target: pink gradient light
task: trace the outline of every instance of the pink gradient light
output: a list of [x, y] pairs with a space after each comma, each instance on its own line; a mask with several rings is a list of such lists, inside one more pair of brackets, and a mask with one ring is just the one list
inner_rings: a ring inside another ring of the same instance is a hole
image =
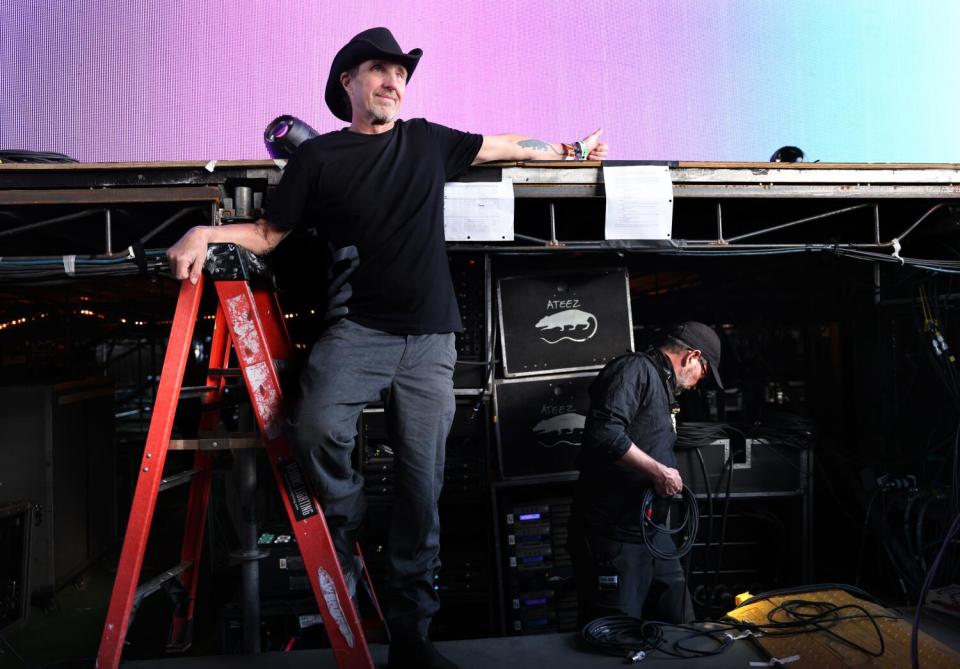
[[822, 160], [960, 160], [960, 135], [948, 131], [959, 94], [946, 85], [946, 65], [960, 58], [960, 44], [948, 31], [960, 18], [960, 3], [909, 2], [905, 0], [812, 0], [799, 4], [749, 0], [685, 3], [674, 0], [596, 0], [587, 4], [554, 0], [476, 0], [454, 3], [417, 0], [326, 2], [311, 0], [6, 0], [0, 7], [0, 147], [64, 152], [85, 161], [247, 159], [267, 158], [261, 135], [267, 123], [281, 114], [295, 115], [322, 132], [343, 127], [323, 105], [324, 84], [333, 55], [352, 35], [372, 26], [389, 26], [405, 51], [420, 46], [425, 54], [408, 89], [402, 114], [485, 134], [515, 132], [553, 141], [573, 141], [601, 127], [616, 159], [766, 160], [777, 146], [795, 143]]

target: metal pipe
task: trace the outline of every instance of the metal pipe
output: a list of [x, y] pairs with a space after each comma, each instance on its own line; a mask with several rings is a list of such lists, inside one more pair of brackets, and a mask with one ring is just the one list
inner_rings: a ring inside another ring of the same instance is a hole
[[105, 234], [106, 254], [108, 255], [112, 254], [112, 232], [111, 211], [109, 208], [105, 210]]
[[874, 220], [875, 242], [876, 245], [881, 245], [880, 234], [879, 205], [874, 204]]
[[550, 216], [550, 240], [549, 244], [555, 246], [559, 243], [556, 237], [555, 216], [555, 207], [552, 201], [549, 208]]
[[[873, 269], [874, 304], [878, 306], [881, 302], [880, 270], [879, 262], [873, 262]], [[875, 202], [874, 207], [874, 222], [875, 244], [880, 244], [880, 232], [879, 207]]]
[[861, 204], [813, 216], [774, 226], [760, 230], [733, 237], [727, 240], [729, 242], [734, 242], [751, 237], [797, 225], [804, 223], [822, 219], [871, 206], [870, 204]]
[[240, 504], [240, 516], [237, 529], [240, 541], [240, 550], [233, 554], [240, 561], [241, 577], [241, 601], [243, 632], [243, 647], [244, 653], [258, 654], [261, 649], [260, 632], [260, 594], [258, 561], [261, 556], [257, 544], [256, 489], [257, 478], [255, 449], [237, 449], [232, 451], [233, 461], [233, 473]]
[[253, 195], [253, 189], [249, 186], [237, 186], [234, 191], [234, 207], [235, 215], [239, 218], [248, 218], [252, 209]]
[[190, 207], [181, 210], [161, 223], [156, 227], [141, 238], [140, 243], [145, 245], [147, 241], [176, 221], [190, 213], [202, 210], [198, 207]]
[[717, 212], [718, 240], [719, 242], [724, 243], [723, 231], [722, 212], [722, 206], [720, 200], [717, 203]]
[[[923, 221], [933, 213], [942, 207], [943, 202], [932, 207], [895, 239], [902, 241], [907, 235], [911, 232]], [[893, 246], [893, 240], [888, 244]]]
[[23, 232], [36, 229], [57, 223], [64, 222], [98, 214], [105, 210], [101, 208], [85, 210], [71, 214], [41, 221], [6, 230], [0, 231], [0, 237], [9, 236]]

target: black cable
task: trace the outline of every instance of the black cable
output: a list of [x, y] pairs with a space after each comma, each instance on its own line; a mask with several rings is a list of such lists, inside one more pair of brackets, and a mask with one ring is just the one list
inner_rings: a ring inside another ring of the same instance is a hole
[[[654, 489], [649, 487], [645, 491], [641, 505], [641, 513], [643, 525], [642, 535], [644, 544], [649, 552], [656, 558], [666, 560], [678, 559], [686, 555], [694, 545], [699, 524], [699, 512], [698, 505], [695, 495], [689, 487], [683, 486], [681, 494], [685, 505], [686, 512], [682, 520], [676, 528], [658, 524], [653, 517], [654, 513], [653, 506], [655, 495]], [[650, 529], [655, 534], [675, 535], [687, 529], [687, 538], [674, 553], [667, 553], [657, 548], [652, 542]]]
[[[782, 602], [771, 609], [767, 615], [768, 623], [759, 625], [760, 631], [767, 636], [790, 636], [802, 633], [823, 632], [843, 643], [865, 654], [875, 657], [881, 657], [885, 651], [885, 644], [882, 632], [876, 620], [879, 616], [872, 614], [860, 605], [854, 604], [838, 605], [828, 602], [798, 599], [790, 599]], [[863, 646], [858, 643], [839, 634], [830, 628], [839, 623], [865, 617], [873, 626], [879, 640], [879, 651], [874, 651]], [[838, 612], [849, 609], [860, 611], [863, 615], [847, 616], [839, 616]], [[785, 621], [776, 620], [776, 615], [781, 612], [793, 619]], [[802, 610], [813, 608], [817, 613], [807, 613]]]
[[714, 572], [714, 582], [713, 586], [715, 590], [719, 583], [723, 551], [725, 540], [726, 525], [729, 512], [730, 498], [734, 455], [732, 447], [726, 465], [726, 471], [727, 481], [725, 495], [723, 512], [721, 518], [721, 525], [718, 546], [716, 566]]
[[908, 492], [907, 502], [904, 507], [902, 526], [904, 540], [908, 553], [912, 556], [915, 561], [919, 562], [918, 548], [920, 544], [918, 542], [914, 545], [911, 529], [911, 520], [912, 512], [917, 501], [922, 495], [918, 490]]
[[688, 599], [691, 599], [692, 595], [690, 597], [689, 583], [693, 557], [693, 553], [691, 552], [685, 556], [686, 558], [683, 565], [683, 586], [681, 596], [681, 600], [680, 621], [686, 621], [686, 611]]
[[6, 162], [13, 163], [75, 163], [79, 161], [62, 153], [39, 151], [34, 151], [23, 149], [15, 149], [11, 150], [0, 150], [0, 163]]
[[871, 495], [867, 505], [863, 526], [861, 530], [861, 537], [856, 568], [854, 578], [854, 584], [859, 586], [860, 578], [860, 574], [864, 557], [867, 532], [869, 525], [869, 521], [874, 503], [879, 496], [881, 489], [877, 488]]
[[[718, 625], [715, 629], [707, 630], [700, 630], [690, 625], [678, 625], [662, 624], [663, 626], [689, 630], [694, 632], [671, 643], [674, 653], [661, 648], [663, 652], [674, 657], [689, 659], [718, 655], [726, 651], [735, 639], [728, 631], [739, 629], [734, 625]], [[695, 638], [709, 638], [718, 644], [717, 648], [709, 651], [685, 646], [683, 642]]]
[[[704, 568], [706, 569], [710, 563], [710, 551], [712, 538], [714, 518], [713, 496], [708, 472], [701, 448], [697, 448], [695, 452], [697, 456], [704, 482], [704, 486], [707, 499], [708, 522], [704, 544]], [[692, 560], [692, 553], [688, 563]], [[706, 601], [702, 603], [706, 606]]]
[[744, 607], [754, 603], [768, 599], [772, 597], [792, 595], [795, 594], [806, 594], [828, 590], [842, 590], [857, 597], [879, 605], [884, 606], [883, 602], [879, 601], [875, 596], [855, 585], [836, 583], [820, 583], [815, 584], [778, 589], [769, 591], [756, 595], [741, 603], [738, 608]]
[[911, 666], [915, 669], [919, 668], [918, 648], [920, 617], [926, 595], [932, 584], [942, 558], [950, 544], [960, 528], [960, 515], [957, 515], [945, 537], [942, 545], [925, 577], [919, 596], [912, 627], [910, 648], [911, 656]]
[[650, 652], [658, 648], [663, 641], [661, 629], [657, 626], [627, 615], [601, 617], [589, 622], [581, 629], [581, 637], [589, 646], [606, 654], [633, 659], [637, 654]]
[[[714, 656], [726, 651], [735, 639], [725, 633], [729, 630], [738, 628], [734, 625], [725, 624], [715, 630], [702, 630], [690, 625], [647, 621], [624, 615], [601, 617], [588, 623], [581, 629], [581, 637], [587, 645], [608, 655], [623, 657], [632, 662], [640, 661], [649, 653], [658, 651], [670, 656], [680, 658], [696, 658]], [[681, 643], [697, 637], [708, 638], [717, 644], [716, 648], [706, 650], [686, 647]], [[691, 632], [668, 645], [663, 628], [672, 628]]]
[[927, 512], [931, 504], [943, 498], [936, 493], [932, 493], [927, 498], [922, 505], [918, 514], [917, 520], [916, 531], [917, 550], [919, 557], [919, 564], [925, 573], [927, 569], [927, 564], [924, 550], [927, 545], [923, 540], [923, 528]]

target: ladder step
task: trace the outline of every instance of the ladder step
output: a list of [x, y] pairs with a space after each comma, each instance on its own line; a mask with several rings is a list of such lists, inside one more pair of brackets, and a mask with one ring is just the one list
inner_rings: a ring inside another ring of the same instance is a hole
[[134, 606], [136, 606], [146, 597], [156, 592], [162, 588], [165, 583], [177, 577], [193, 565], [193, 560], [187, 560], [167, 570], [150, 580], [142, 584], [137, 588], [134, 600]]
[[191, 480], [197, 474], [202, 470], [194, 468], [191, 469], [185, 470], [161, 479], [159, 490], [162, 491], [183, 485]]
[[242, 369], [238, 367], [236, 368], [209, 368], [206, 375], [213, 377], [242, 377]]
[[181, 399], [190, 398], [201, 397], [211, 392], [215, 392], [217, 388], [213, 386], [201, 385], [203, 386], [185, 386], [181, 387], [180, 397]]
[[169, 450], [183, 451], [188, 450], [217, 451], [250, 448], [262, 448], [263, 444], [259, 434], [255, 433], [240, 433], [207, 437], [196, 439], [171, 439], [169, 443]]

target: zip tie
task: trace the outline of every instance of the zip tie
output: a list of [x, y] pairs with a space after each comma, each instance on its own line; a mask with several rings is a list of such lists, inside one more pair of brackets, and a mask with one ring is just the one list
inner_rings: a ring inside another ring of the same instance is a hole
[[63, 265], [65, 273], [71, 276], [75, 274], [76, 255], [64, 255], [62, 258]]
[[768, 662], [756, 661], [751, 661], [749, 666], [762, 667], [767, 667], [780, 666], [798, 661], [800, 660], [800, 656], [799, 654], [793, 655], [782, 658], [771, 658]]
[[892, 241], [893, 251], [892, 256], [898, 260], [902, 266], [906, 263], [904, 260], [899, 254], [902, 247], [899, 239], [894, 237]]
[[215, 160], [211, 160], [206, 163], [206, 164], [204, 168], [205, 169], [209, 172], [214, 172], [217, 161]]
[[734, 641], [752, 637], [757, 638], [764, 636], [762, 632], [754, 632], [748, 629], [744, 631], [738, 635], [732, 635], [729, 633], [725, 633], [724, 636], [730, 641]]

